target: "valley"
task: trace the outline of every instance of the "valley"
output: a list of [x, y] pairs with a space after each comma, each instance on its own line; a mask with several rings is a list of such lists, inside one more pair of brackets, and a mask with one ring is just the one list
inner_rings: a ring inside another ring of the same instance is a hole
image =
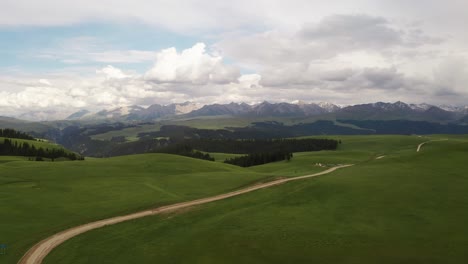
[[[468, 141], [451, 140], [447, 141], [429, 142], [416, 153], [416, 145], [409, 145], [398, 150], [384, 152], [385, 158], [360, 162], [355, 165], [315, 179], [293, 182], [222, 201], [199, 206], [191, 210], [154, 216], [92, 231], [67, 241], [50, 254], [45, 263], [69, 262], [86, 263], [108, 261], [119, 263], [134, 261], [141, 263], [158, 262], [232, 263], [245, 262], [265, 263], [304, 262], [337, 263], [396, 263], [408, 261], [415, 263], [462, 263], [466, 258], [466, 223], [468, 219], [466, 194], [467, 178], [462, 176], [466, 166], [460, 165], [468, 148]], [[356, 140], [367, 146], [364, 136]]]

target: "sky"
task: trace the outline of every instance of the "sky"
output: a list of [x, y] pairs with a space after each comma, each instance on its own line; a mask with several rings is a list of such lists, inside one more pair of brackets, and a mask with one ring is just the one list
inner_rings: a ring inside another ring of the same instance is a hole
[[439, 105], [468, 105], [468, 33], [466, 33], [468, 0], [326, 0], [256, 0], [220, 1], [198, 0], [173, 1], [161, 0], [82, 0], [78, 1], [58, 0], [0, 0], [0, 115], [19, 116], [30, 111], [41, 112], [52, 117], [64, 116], [82, 109], [94, 111], [128, 105], [168, 104], [189, 101], [205, 104], [237, 102], [256, 103], [264, 101], [275, 102], [329, 102], [344, 105], [382, 101], [387, 102], [429, 103]]

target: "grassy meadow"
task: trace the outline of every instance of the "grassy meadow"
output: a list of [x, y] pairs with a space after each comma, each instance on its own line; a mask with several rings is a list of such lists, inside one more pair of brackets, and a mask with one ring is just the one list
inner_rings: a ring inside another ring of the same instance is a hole
[[[430, 139], [413, 136], [337, 136], [342, 142], [338, 150], [304, 153], [295, 153], [293, 160], [246, 168], [164, 154], [148, 154], [70, 162], [29, 162], [17, 157], [0, 157], [0, 218], [0, 243], [9, 244], [7, 255], [0, 255], [0, 263], [16, 263], [29, 247], [44, 238], [69, 227], [100, 219], [163, 205], [218, 194], [277, 177], [299, 176], [325, 170], [316, 163], [327, 166], [352, 163], [356, 165], [319, 178], [290, 183], [174, 213], [140, 219], [107, 227], [78, 236], [58, 247], [46, 258], [45, 263], [308, 263], [374, 263], [386, 258], [388, 263], [457, 263], [468, 258], [462, 249], [468, 245], [468, 228], [462, 224], [468, 221], [468, 177], [463, 175], [468, 165], [463, 163], [468, 153], [468, 137], [456, 137], [448, 141], [432, 142], [425, 145], [422, 152], [416, 153], [416, 145]], [[215, 154], [225, 158], [230, 155]], [[438, 246], [438, 251], [430, 248]]]
[[269, 175], [243, 170], [239, 167], [166, 154], [146, 154], [104, 159], [92, 159], [88, 158], [84, 161], [64, 162], [33, 162], [21, 157], [0, 157], [0, 208], [0, 243], [7, 244], [9, 248], [6, 255], [0, 255], [0, 263], [15, 263], [28, 248], [43, 238], [63, 229], [95, 220], [171, 203], [193, 199], [226, 192], [269, 177]]
[[[466, 263], [468, 259], [468, 194], [468, 178], [467, 172], [468, 140], [462, 136], [447, 141], [431, 142], [425, 145], [420, 153], [416, 153], [417, 144], [429, 139], [413, 137], [381, 136], [377, 137], [341, 137], [343, 143], [341, 149], [334, 153], [300, 153], [289, 163], [284, 162], [259, 166], [251, 170], [266, 172], [268, 166], [275, 170], [301, 164], [305, 165], [309, 162], [338, 163], [355, 161], [356, 165], [319, 178], [298, 181], [197, 207], [187, 211], [149, 217], [99, 229], [76, 237], [60, 246], [47, 257], [44, 263], [280, 263]], [[374, 159], [381, 155], [386, 157]]]

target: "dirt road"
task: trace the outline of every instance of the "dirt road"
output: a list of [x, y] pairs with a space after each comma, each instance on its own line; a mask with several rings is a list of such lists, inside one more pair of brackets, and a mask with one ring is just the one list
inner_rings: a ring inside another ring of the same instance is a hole
[[446, 141], [449, 139], [439, 139], [437, 140], [430, 140], [422, 143], [418, 145], [416, 152], [420, 152], [422, 146], [429, 142], [442, 141]]
[[147, 216], [159, 214], [165, 212], [176, 210], [188, 207], [207, 203], [229, 198], [235, 196], [281, 184], [288, 182], [314, 177], [330, 173], [338, 169], [351, 166], [353, 165], [340, 165], [315, 174], [277, 180], [252, 186], [247, 188], [211, 197], [164, 206], [153, 209], [143, 211], [122, 216], [115, 217], [93, 222], [68, 229], [44, 239], [35, 245], [20, 259], [19, 264], [37, 264], [42, 263], [43, 259], [56, 247], [67, 240], [85, 232], [95, 229]]

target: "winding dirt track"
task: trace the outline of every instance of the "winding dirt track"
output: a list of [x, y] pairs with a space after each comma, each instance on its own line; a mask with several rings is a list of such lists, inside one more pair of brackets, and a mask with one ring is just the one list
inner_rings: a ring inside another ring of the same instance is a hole
[[340, 165], [315, 174], [277, 180], [265, 183], [259, 184], [239, 190], [215, 196], [160, 207], [153, 209], [143, 211], [122, 216], [115, 217], [93, 222], [65, 230], [49, 237], [41, 241], [28, 250], [26, 254], [21, 258], [18, 264], [40, 264], [43, 260], [53, 249], [69, 239], [91, 230], [143, 217], [162, 213], [211, 202], [229, 198], [235, 196], [281, 184], [288, 182], [314, 177], [330, 173], [341, 168], [352, 166], [352, 165]]
[[421, 148], [421, 147], [427, 143], [437, 141], [446, 141], [449, 139], [440, 139], [436, 140], [430, 140], [422, 143], [418, 145], [416, 152], [420, 152]]

